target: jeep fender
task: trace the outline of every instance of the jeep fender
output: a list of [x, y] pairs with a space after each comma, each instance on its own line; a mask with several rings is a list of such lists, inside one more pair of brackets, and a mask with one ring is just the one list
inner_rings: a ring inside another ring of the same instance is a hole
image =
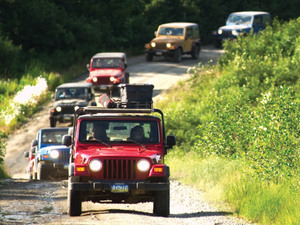
[[199, 47], [199, 51], [201, 51], [201, 45], [199, 41], [195, 42], [194, 42], [192, 47], [195, 46]]
[[75, 172], [74, 167], [75, 169], [74, 163], [70, 163], [69, 166], [68, 173], [69, 177], [70, 177], [74, 176], [74, 170]]

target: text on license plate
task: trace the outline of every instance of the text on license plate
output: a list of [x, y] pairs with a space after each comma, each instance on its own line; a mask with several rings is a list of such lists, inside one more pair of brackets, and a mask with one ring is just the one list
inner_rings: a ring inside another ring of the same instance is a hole
[[128, 185], [122, 184], [113, 184], [115, 185], [111, 185], [111, 192], [117, 193], [121, 193], [128, 192]]

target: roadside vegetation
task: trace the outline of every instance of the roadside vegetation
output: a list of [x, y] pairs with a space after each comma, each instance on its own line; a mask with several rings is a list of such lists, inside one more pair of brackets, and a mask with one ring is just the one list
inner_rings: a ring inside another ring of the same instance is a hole
[[[227, 42], [224, 46], [226, 53], [215, 66], [196, 66], [190, 70], [191, 78], [166, 95], [165, 100], [159, 103], [166, 115], [168, 132], [176, 135], [179, 145], [168, 154], [167, 160], [171, 167], [173, 177], [207, 190], [211, 200], [227, 202], [238, 215], [263, 224], [296, 224], [299, 219], [299, 182], [300, 86], [299, 80], [300, 44], [300, 18], [283, 23], [276, 22], [259, 36], [251, 36], [240, 39], [236, 42]], [[5, 141], [8, 135], [40, 109], [41, 105], [47, 103], [55, 87], [61, 83], [69, 81], [85, 71], [85, 65], [93, 54], [100, 51], [125, 51], [129, 55], [143, 52], [143, 45], [153, 37], [153, 32], [160, 23], [175, 21], [189, 21], [199, 23], [203, 45], [209, 42], [212, 30], [222, 25], [230, 12], [250, 9], [267, 11], [285, 21], [298, 16], [298, 0], [283, 2], [278, 0], [267, 2], [248, 1], [246, 5], [237, 0], [226, 3], [220, 0], [211, 2], [199, 0], [182, 1], [164, 0], [139, 1], [132, 5], [130, 0], [118, 1], [51, 1], [19, 0], [11, 1], [5, 0], [0, 2], [0, 22], [0, 166], [5, 156]], [[0, 177], [6, 177], [5, 171], [0, 167]], [[26, 101], [25, 94], [29, 94], [30, 101]]]
[[168, 132], [177, 136], [178, 146], [175, 150], [169, 151], [167, 162], [172, 169], [172, 177], [196, 186], [207, 191], [211, 200], [228, 202], [230, 206], [237, 215], [262, 224], [297, 224], [300, 220], [299, 176], [300, 151], [300, 69], [298, 65], [300, 61], [300, 18], [281, 24], [277, 21], [260, 34], [241, 38], [236, 42], [225, 42], [225, 54], [214, 67], [203, 67], [199, 65], [191, 69], [191, 78], [169, 92], [158, 105], [165, 113]]

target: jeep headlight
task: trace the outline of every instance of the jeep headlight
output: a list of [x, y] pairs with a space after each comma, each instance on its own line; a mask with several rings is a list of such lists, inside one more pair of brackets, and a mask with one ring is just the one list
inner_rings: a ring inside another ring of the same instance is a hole
[[144, 172], [148, 171], [150, 168], [150, 162], [147, 160], [143, 159], [141, 160], [137, 163], [137, 167], [139, 171]]
[[62, 110], [62, 109], [59, 105], [57, 108], [56, 106], [56, 111], [59, 112], [63, 111]]
[[222, 34], [222, 30], [220, 28], [218, 31], [219, 36], [220, 35]]
[[152, 42], [151, 45], [151, 47], [155, 48], [156, 47], [156, 43], [154, 42]]
[[57, 150], [52, 150], [50, 153], [50, 157], [54, 159], [58, 158], [59, 156], [59, 151]]
[[77, 111], [79, 108], [79, 106], [75, 106], [74, 109], [74, 111]]
[[232, 35], [237, 36], [239, 33], [238, 34], [237, 30], [232, 30]]
[[110, 77], [110, 81], [113, 82], [117, 79], [114, 77]]
[[97, 82], [98, 78], [97, 80], [97, 77], [93, 77], [92, 80], [93, 82]]
[[172, 46], [171, 43], [167, 43], [166, 46], [168, 48], [170, 48]]
[[94, 172], [97, 172], [101, 170], [102, 168], [102, 163], [101, 161], [97, 159], [94, 159], [90, 161], [89, 166], [90, 170]]

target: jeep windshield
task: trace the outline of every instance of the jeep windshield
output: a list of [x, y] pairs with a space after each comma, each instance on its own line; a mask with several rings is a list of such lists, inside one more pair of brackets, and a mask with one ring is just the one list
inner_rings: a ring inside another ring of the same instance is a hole
[[46, 130], [42, 131], [41, 142], [42, 144], [53, 145], [61, 145], [62, 143], [62, 137], [68, 133], [68, 128], [64, 129], [56, 130]]
[[227, 21], [227, 25], [238, 25], [242, 24], [247, 25], [251, 25], [252, 23], [252, 16], [241, 14], [230, 14], [230, 16], [229, 16]]
[[57, 89], [56, 93], [56, 97], [55, 100], [68, 99], [87, 99], [88, 97], [88, 90], [85, 88], [75, 87], [73, 88], [63, 88]]
[[165, 27], [161, 27], [159, 30], [158, 35], [164, 35], [179, 36], [183, 36], [184, 34], [184, 29], [182, 28]]
[[94, 58], [92, 64], [92, 68], [101, 68], [99, 69], [108, 68], [121, 68], [122, 66], [122, 59], [118, 58]]
[[125, 143], [125, 142], [133, 144], [159, 144], [159, 130], [158, 123], [154, 121], [144, 120], [133, 120], [115, 119], [112, 120], [107, 120], [103, 121], [99, 120], [85, 120], [80, 123], [79, 134], [79, 142], [84, 143], [102, 143], [100, 142], [109, 143]]

